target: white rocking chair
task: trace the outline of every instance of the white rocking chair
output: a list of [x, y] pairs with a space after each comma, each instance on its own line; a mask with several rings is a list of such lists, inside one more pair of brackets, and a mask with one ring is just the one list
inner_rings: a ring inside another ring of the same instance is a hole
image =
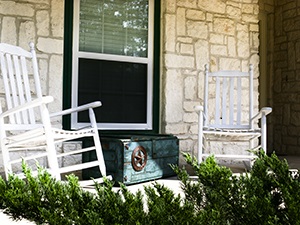
[[[7, 180], [10, 173], [15, 173], [20, 171], [20, 166], [23, 160], [29, 164], [32, 160], [30, 167], [36, 166], [37, 162], [42, 162], [43, 166], [58, 180], [61, 180], [63, 174], [75, 173], [84, 169], [95, 167], [99, 167], [102, 177], [80, 182], [82, 186], [94, 185], [94, 181], [101, 183], [106, 175], [106, 169], [94, 113], [93, 108], [101, 106], [101, 102], [95, 102], [53, 114], [50, 115], [46, 105], [54, 100], [52, 96], [42, 96], [42, 92], [39, 75], [39, 71], [34, 44], [30, 42], [30, 52], [16, 46], [0, 43], [0, 61], [1, 75], [3, 80], [6, 100], [6, 106], [0, 114], [0, 145], [4, 163], [5, 176]], [[52, 118], [78, 112], [84, 110], [88, 110], [91, 124], [91, 127], [79, 129], [75, 131], [63, 130], [58, 128], [54, 128], [51, 122]], [[85, 137], [92, 137], [95, 146], [57, 153], [56, 144]], [[74, 163], [71, 159], [85, 152], [96, 151], [97, 160], [84, 163], [80, 160]]]
[[[217, 158], [238, 159], [246, 161], [250, 161], [256, 157], [247, 150], [253, 150], [261, 148], [266, 152], [267, 150], [267, 129], [266, 116], [273, 110], [267, 106], [263, 108], [255, 115], [253, 115], [253, 67], [251, 64], [248, 72], [234, 71], [225, 71], [209, 72], [209, 67], [206, 63], [205, 68], [204, 91], [204, 105], [196, 106], [195, 110], [199, 112], [198, 137], [198, 162], [201, 162], [203, 158], [213, 154]], [[248, 142], [249, 146], [245, 151], [237, 153], [233, 152], [228, 153], [222, 149], [213, 149], [208, 147], [212, 141], [217, 142]], [[257, 126], [260, 118], [260, 128]]]

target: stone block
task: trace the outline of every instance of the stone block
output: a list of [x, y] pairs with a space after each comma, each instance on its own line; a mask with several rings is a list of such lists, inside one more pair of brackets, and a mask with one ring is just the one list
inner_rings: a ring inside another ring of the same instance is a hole
[[300, 34], [299, 30], [295, 30], [287, 33], [287, 37], [289, 41], [298, 41], [300, 38]]
[[165, 5], [164, 9], [165, 9], [167, 13], [175, 13], [176, 9], [176, 0], [167, 0], [169, 1], [164, 1], [164, 5]]
[[64, 19], [64, 1], [58, 0], [51, 0], [51, 9], [50, 13], [51, 25], [52, 36], [61, 38], [63, 37]]
[[227, 46], [223, 45], [211, 45], [211, 54], [223, 56], [227, 56], [228, 55], [227, 50]]
[[237, 43], [237, 53], [239, 57], [245, 58], [249, 58], [250, 54], [249, 42], [247, 43], [243, 42], [242, 40], [238, 40]]
[[204, 22], [194, 21], [188, 20], [186, 25], [187, 27], [187, 35], [191, 37], [196, 38], [207, 39], [208, 35], [208, 27], [206, 23]]
[[242, 14], [242, 20], [246, 22], [253, 23], [258, 23], [259, 19], [258, 21], [258, 16], [257, 14], [253, 15], [255, 14]]
[[193, 69], [182, 69], [181, 71], [183, 75], [192, 76], [196, 76], [197, 75], [197, 71]]
[[199, 0], [198, 3], [198, 7], [205, 10], [210, 12], [213, 13], [225, 14], [226, 7], [226, 3], [224, 1], [220, 0]]
[[203, 11], [195, 10], [189, 10], [189, 8], [186, 12], [186, 18], [192, 20], [205, 20], [205, 13]]
[[226, 12], [229, 17], [232, 18], [240, 19], [242, 13], [240, 8], [238, 7], [236, 7], [229, 5], [226, 8]]
[[197, 1], [195, 0], [177, 0], [177, 6], [188, 8], [197, 8]]
[[188, 130], [188, 128], [187, 124], [183, 123], [178, 123], [172, 124], [174, 123], [168, 123], [165, 128], [165, 132], [167, 133], [176, 134], [176, 135], [181, 134], [186, 134]]
[[198, 136], [197, 138], [198, 132], [198, 124], [194, 123], [196, 124], [191, 125], [189, 131], [189, 133], [194, 134], [195, 134], [197, 140]]
[[40, 4], [44, 6], [49, 6], [50, 3], [49, 0], [26, 0], [26, 3], [31, 3]]
[[207, 11], [206, 16], [206, 21], [208, 22], [212, 22], [214, 18], [214, 15], [212, 13], [208, 13]]
[[292, 8], [294, 9], [290, 9], [285, 11], [283, 9], [282, 16], [284, 19], [290, 18], [293, 18], [297, 16], [297, 12], [296, 8]]
[[224, 41], [225, 38], [223, 34], [219, 34], [211, 33], [209, 37], [209, 42], [215, 44], [225, 44]]
[[[5, 16], [4, 18], [3, 16], [2, 23], [1, 38], [1, 42], [10, 44], [15, 45], [16, 45], [17, 41], [17, 36], [16, 19], [13, 17]], [[0, 3], [0, 10], [1, 8], [1, 1]], [[0, 13], [1, 15], [1, 11]]]
[[300, 112], [294, 111], [295, 112], [291, 112], [291, 115], [290, 124], [296, 126], [300, 126]]
[[181, 44], [180, 45], [180, 53], [184, 55], [186, 54], [191, 55], [195, 54], [194, 53], [194, 46], [191, 44], [187, 44], [183, 43]]
[[165, 66], [168, 68], [186, 68], [186, 69], [190, 68], [194, 68], [195, 62], [195, 61], [194, 57], [190, 56], [186, 56], [173, 54], [165, 54]]
[[198, 40], [195, 44], [195, 52], [196, 68], [200, 70], [202, 70], [203, 69], [205, 64], [209, 63], [209, 42], [205, 40]]
[[43, 37], [39, 37], [38, 40], [37, 44], [36, 46], [38, 50], [44, 52], [44, 53], [55, 54], [62, 54], [63, 52], [63, 40], [59, 39], [47, 38]]
[[230, 35], [234, 36], [235, 34], [235, 22], [232, 20], [227, 18], [219, 17], [221, 18], [216, 17], [213, 22], [213, 28], [214, 32], [222, 34]]
[[185, 15], [186, 9], [184, 8], [178, 8], [177, 11], [176, 17], [177, 35], [182, 36], [184, 36], [186, 33], [186, 28], [185, 23], [186, 25], [186, 19]]
[[63, 92], [62, 94], [63, 86], [62, 88], [63, 80], [63, 57], [60, 55], [53, 55], [50, 57], [49, 70], [49, 75], [48, 80], [49, 78], [48, 85], [49, 93], [53, 93], [51, 95], [53, 96], [55, 100], [55, 104], [50, 104], [49, 106], [49, 110], [53, 112], [56, 112], [62, 110], [62, 100]]
[[253, 14], [254, 11], [253, 10], [254, 5], [252, 4], [243, 4], [242, 7], [242, 12], [248, 14]]
[[255, 32], [259, 32], [259, 25], [257, 24], [250, 24], [249, 32], [250, 31]]
[[250, 32], [250, 37], [251, 41], [250, 42], [250, 46], [251, 48], [256, 49], [259, 47], [259, 41], [260, 43], [259, 37], [259, 33], [257, 32], [252, 32], [251, 34]]
[[184, 83], [184, 95], [185, 99], [192, 100], [196, 97], [196, 91], [197, 81], [197, 77], [193, 76], [189, 76], [185, 78]]
[[175, 15], [171, 15], [167, 14], [166, 16], [165, 14], [165, 49], [166, 51], [175, 52], [176, 36], [176, 30], [175, 32], [176, 24], [176, 19]]
[[220, 58], [219, 67], [220, 69], [225, 70], [239, 70], [241, 65], [241, 61], [239, 59], [231, 58], [227, 58], [223, 57], [225, 58]]
[[34, 6], [31, 4], [18, 3], [15, 1], [0, 1], [0, 14], [4, 15], [24, 17], [33, 17], [34, 15]]
[[186, 152], [189, 151], [187, 152], [191, 151], [192, 148], [193, 150], [194, 145], [194, 141], [190, 139], [187, 139], [185, 140], [179, 142], [180, 147], [179, 145], [180, 149], [181, 149]]
[[289, 125], [290, 123], [290, 112], [291, 112], [290, 108], [290, 104], [285, 104], [283, 110], [284, 110], [283, 117], [283, 124], [285, 125]]
[[189, 37], [178, 37], [177, 40], [178, 42], [187, 43], [191, 44], [193, 41], [193, 39]]
[[41, 10], [36, 12], [36, 18], [37, 24], [36, 22], [37, 31], [37, 35], [44, 36], [48, 36], [50, 32], [50, 27], [49, 29], [50, 23], [49, 12], [46, 10]]
[[188, 123], [194, 123], [198, 121], [198, 114], [195, 112], [191, 112], [193, 113], [184, 113], [183, 118], [183, 122]]
[[194, 107], [201, 104], [201, 102], [199, 101], [184, 101], [183, 105], [183, 109], [187, 112], [195, 112], [195, 111]]
[[[295, 30], [296, 26], [295, 28], [295, 22], [294, 18], [289, 18], [291, 19], [284, 20], [283, 23], [283, 29], [286, 33], [287, 32]], [[299, 30], [299, 27], [298, 28]]]
[[294, 136], [298, 136], [300, 132], [300, 127], [290, 126], [289, 127], [287, 130], [287, 134], [285, 135]]
[[227, 40], [228, 56], [233, 57], [237, 56], [236, 55], [236, 41], [234, 37], [228, 37]]
[[182, 105], [183, 101], [183, 79], [180, 72], [175, 70], [167, 70], [166, 72], [165, 87], [165, 97], [166, 101], [164, 105], [165, 109], [164, 110], [166, 114], [165, 117], [165, 121], [168, 123], [173, 123], [182, 121], [183, 113]]
[[19, 32], [19, 46], [23, 47], [25, 49], [29, 50], [28, 42], [29, 43], [35, 41], [36, 33], [36, 31], [34, 21], [25, 21], [20, 23]]
[[[63, 167], [82, 163], [82, 154], [76, 154], [71, 156], [63, 157], [61, 163]], [[73, 151], [77, 149], [81, 149], [82, 147], [82, 142], [78, 141], [69, 141], [71, 142], [66, 142], [62, 143], [62, 151], [63, 153], [67, 153]]]

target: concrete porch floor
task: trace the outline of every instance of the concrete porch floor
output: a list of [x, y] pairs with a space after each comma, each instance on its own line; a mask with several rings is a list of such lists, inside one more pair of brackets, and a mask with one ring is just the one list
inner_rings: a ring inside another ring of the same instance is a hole
[[[170, 177], [168, 178], [163, 178], [158, 180], [155, 182], [157, 182], [164, 185], [174, 191], [175, 195], [176, 194], [184, 195], [181, 189], [180, 182], [176, 177]], [[0, 221], [1, 225], [34, 225], [35, 223], [29, 221], [24, 219], [19, 221], [14, 221], [11, 219], [1, 211], [0, 212]], [[286, 159], [288, 162], [290, 169], [299, 169], [300, 167], [300, 156], [281, 156], [278, 158], [282, 159]], [[133, 193], [135, 193], [139, 190], [143, 191], [144, 186], [151, 185], [156, 181], [153, 181], [148, 181], [150, 182], [146, 182], [138, 184], [127, 186], [129, 190]], [[245, 168], [241, 166], [236, 166], [236, 165], [232, 167], [233, 171], [238, 173], [241, 172], [245, 172]], [[91, 189], [88, 190], [95, 193], [95, 190]], [[116, 187], [114, 188], [116, 191], [120, 188]]]

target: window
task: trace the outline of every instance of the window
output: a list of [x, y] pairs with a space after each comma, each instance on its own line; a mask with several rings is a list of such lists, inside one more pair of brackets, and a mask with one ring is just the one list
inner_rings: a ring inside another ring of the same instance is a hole
[[[70, 102], [72, 107], [99, 100], [102, 102], [102, 106], [95, 111], [99, 128], [106, 130], [153, 130], [153, 123], [155, 115], [158, 111], [154, 104], [156, 100], [158, 88], [155, 80], [154, 71], [154, 0], [74, 0], [73, 29], [73, 45], [72, 68]], [[88, 113], [80, 113], [72, 115], [71, 120], [71, 127], [74, 128], [85, 126], [88, 121]]]

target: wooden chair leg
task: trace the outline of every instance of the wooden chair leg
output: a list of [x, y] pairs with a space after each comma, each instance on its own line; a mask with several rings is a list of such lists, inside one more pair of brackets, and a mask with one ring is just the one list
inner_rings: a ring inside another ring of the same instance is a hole
[[199, 110], [198, 128], [198, 159], [197, 157], [198, 163], [201, 163], [203, 159], [203, 111], [201, 110]]

